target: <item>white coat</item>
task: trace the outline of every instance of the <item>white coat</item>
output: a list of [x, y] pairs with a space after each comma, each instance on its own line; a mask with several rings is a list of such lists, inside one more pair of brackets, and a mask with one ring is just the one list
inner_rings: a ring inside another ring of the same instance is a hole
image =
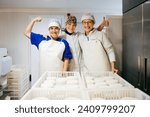
[[111, 43], [106, 36], [104, 32], [96, 31], [98, 30], [94, 29], [86, 36], [85, 34], [80, 35], [79, 37], [79, 41], [83, 54], [84, 67], [83, 71], [85, 72], [89, 72], [96, 73], [103, 71], [111, 71], [110, 62], [115, 61], [115, 56], [112, 44]]

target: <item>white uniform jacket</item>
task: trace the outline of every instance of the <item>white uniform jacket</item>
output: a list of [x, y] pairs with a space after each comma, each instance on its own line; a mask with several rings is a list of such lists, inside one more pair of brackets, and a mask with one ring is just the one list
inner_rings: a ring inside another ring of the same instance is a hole
[[79, 41], [83, 55], [84, 68], [83, 71], [86, 72], [94, 72], [109, 71], [111, 70], [110, 62], [115, 61], [115, 55], [114, 50], [112, 44], [106, 36], [104, 32], [96, 31], [98, 30], [94, 29], [86, 36], [85, 34], [80, 34], [79, 39]]

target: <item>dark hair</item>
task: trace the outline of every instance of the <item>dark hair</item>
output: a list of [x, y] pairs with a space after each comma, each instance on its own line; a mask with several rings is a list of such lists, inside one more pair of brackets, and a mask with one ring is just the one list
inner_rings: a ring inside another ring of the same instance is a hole
[[77, 20], [75, 16], [71, 16], [70, 12], [69, 14], [68, 12], [67, 17], [66, 24], [71, 23], [75, 23], [73, 24], [77, 25]]

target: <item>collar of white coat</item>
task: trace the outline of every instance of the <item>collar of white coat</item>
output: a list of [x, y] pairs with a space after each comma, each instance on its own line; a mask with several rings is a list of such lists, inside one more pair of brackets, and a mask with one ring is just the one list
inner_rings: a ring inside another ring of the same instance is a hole
[[87, 36], [89, 36], [97, 30], [96, 28], [92, 28], [94, 29], [90, 31], [88, 35], [85, 34], [87, 33], [83, 33]]

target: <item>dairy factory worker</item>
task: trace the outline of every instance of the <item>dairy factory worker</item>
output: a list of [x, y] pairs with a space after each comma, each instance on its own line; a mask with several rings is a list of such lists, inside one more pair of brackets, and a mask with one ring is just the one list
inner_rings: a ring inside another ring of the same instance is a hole
[[75, 32], [76, 27], [77, 23], [77, 20], [75, 16], [68, 16], [66, 20], [65, 28], [62, 32], [62, 37], [66, 39], [70, 46], [73, 57], [73, 59], [71, 59], [69, 66], [69, 70], [72, 71], [80, 71], [80, 64], [81, 56], [81, 52], [78, 40], [79, 32]]
[[[80, 67], [82, 67], [81, 54], [81, 49], [79, 43], [78, 38], [80, 34], [80, 32], [75, 32], [76, 27], [77, 25], [77, 21], [76, 17], [71, 15], [72, 14], [68, 14], [66, 21], [65, 29], [63, 31], [62, 37], [66, 39], [70, 46], [72, 54], [73, 54], [73, 59], [71, 59], [71, 61], [69, 65], [69, 70], [72, 71], [80, 71]], [[107, 21], [109, 20], [103, 19], [103, 22], [101, 23], [97, 29], [98, 30], [100, 30], [101, 31], [105, 25], [106, 25], [110, 22]]]
[[49, 36], [46, 37], [40, 34], [35, 34], [37, 33], [32, 32], [32, 29], [34, 25], [36, 22], [39, 22], [43, 19], [40, 17], [36, 17], [38, 18], [33, 19], [28, 25], [25, 31], [25, 35], [31, 40], [31, 44], [35, 45], [38, 49], [40, 53], [40, 74], [42, 74], [46, 71], [67, 71], [69, 66], [69, 62], [71, 58], [72, 60], [72, 53], [71, 53], [69, 45], [67, 41], [63, 39], [58, 37], [60, 32], [61, 27], [60, 26], [59, 22], [55, 20], [50, 21], [49, 26], [48, 24]]
[[119, 72], [117, 71], [119, 70], [115, 68], [115, 64], [116, 58], [115, 60], [115, 55], [112, 43], [109, 40], [106, 36], [104, 32], [97, 31], [94, 27], [95, 21], [95, 20], [94, 16], [88, 13], [88, 14], [83, 15], [81, 19], [82, 23], [85, 33], [79, 36], [79, 41], [81, 46], [82, 52], [83, 50], [84, 67], [83, 71], [88, 72], [97, 73], [103, 71], [111, 71], [115, 73]]

